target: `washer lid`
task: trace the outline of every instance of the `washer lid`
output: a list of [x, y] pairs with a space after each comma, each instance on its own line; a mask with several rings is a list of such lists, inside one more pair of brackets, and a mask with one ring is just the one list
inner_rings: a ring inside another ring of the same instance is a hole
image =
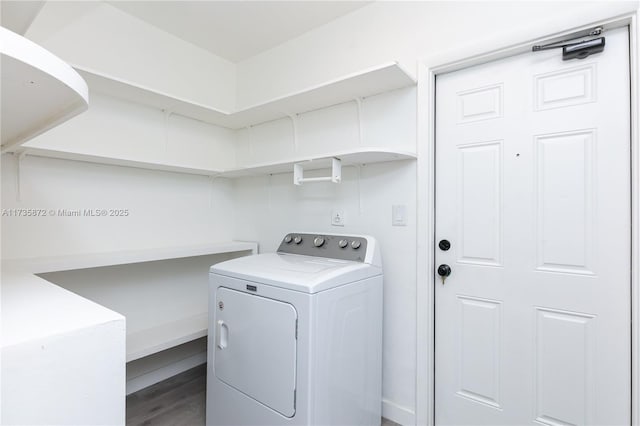
[[308, 293], [314, 293], [382, 274], [382, 270], [375, 266], [360, 262], [291, 254], [269, 253], [237, 258], [211, 266], [210, 273], [232, 277]]

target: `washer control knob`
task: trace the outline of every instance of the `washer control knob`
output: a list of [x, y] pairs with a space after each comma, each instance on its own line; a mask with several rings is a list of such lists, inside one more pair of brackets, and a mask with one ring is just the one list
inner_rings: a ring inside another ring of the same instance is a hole
[[290, 244], [292, 242], [292, 238], [291, 235], [286, 235], [284, 239], [284, 242], [288, 244]]
[[348, 245], [348, 241], [345, 239], [343, 239], [339, 241], [338, 244], [340, 248], [344, 248]]
[[325, 243], [325, 239], [324, 238], [320, 236], [316, 236], [313, 242], [315, 247], [320, 247]]
[[354, 240], [351, 243], [351, 247], [354, 249], [359, 249], [361, 245], [360, 241]]
[[295, 244], [300, 244], [302, 241], [302, 237], [300, 236], [295, 236], [293, 240]]

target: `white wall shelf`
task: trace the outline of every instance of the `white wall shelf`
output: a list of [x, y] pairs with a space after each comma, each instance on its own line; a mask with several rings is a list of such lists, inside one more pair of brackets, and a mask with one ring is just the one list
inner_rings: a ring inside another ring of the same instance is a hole
[[[169, 96], [150, 89], [108, 77], [93, 71], [78, 69], [93, 91], [166, 111], [169, 115], [177, 114], [232, 129], [240, 129], [266, 122], [357, 100], [359, 115], [361, 121], [361, 99], [415, 85], [415, 80], [396, 63], [384, 64], [339, 78], [233, 112], [222, 111]], [[360, 164], [410, 158], [415, 158], [415, 154], [387, 148], [362, 148], [362, 143], [337, 152], [333, 149], [311, 155], [298, 157], [294, 152], [285, 154], [272, 163], [259, 164], [235, 163], [232, 158], [208, 167], [206, 162], [184, 160], [200, 154], [188, 154], [189, 148], [185, 145], [186, 154], [182, 162], [164, 161], [139, 155], [135, 158], [131, 157], [131, 152], [124, 150], [121, 154], [109, 153], [99, 153], [88, 145], [77, 147], [60, 144], [58, 139], [53, 143], [47, 143], [47, 138], [20, 147], [20, 152], [28, 155], [121, 166], [211, 176], [234, 177], [289, 172], [293, 170], [293, 163], [314, 161], [314, 165], [304, 166], [307, 170], [326, 167], [318, 159], [339, 157], [345, 165]]]
[[153, 107], [231, 129], [238, 129], [257, 124], [346, 102], [417, 84], [415, 80], [395, 62], [373, 67], [360, 72], [351, 74], [261, 103], [243, 108], [236, 111], [226, 111], [176, 98], [154, 90], [104, 75], [98, 72], [75, 67], [89, 84], [90, 89], [119, 98]]
[[129, 362], [188, 342], [208, 335], [208, 311], [192, 316], [133, 333], [127, 335], [127, 340], [126, 361]]
[[2, 130], [1, 137], [2, 152], [6, 152], [14, 149], [28, 140], [88, 109], [88, 91], [87, 84], [77, 72], [64, 62], [43, 48], [27, 39], [0, 26], [1, 100], [1, 126]]
[[13, 265], [35, 274], [111, 266], [164, 260], [245, 251], [257, 252], [257, 243], [232, 241], [200, 245], [140, 250], [129, 250], [113, 252], [33, 258], [17, 259], [6, 259]]
[[234, 178], [293, 172], [293, 164], [304, 163], [305, 170], [314, 170], [326, 168], [331, 168], [331, 158], [340, 158], [343, 166], [360, 165], [383, 162], [413, 159], [417, 158], [415, 153], [375, 147], [371, 148], [360, 148], [332, 153], [327, 155], [309, 156], [302, 156], [277, 162], [255, 164], [223, 170], [203, 169], [121, 159], [83, 154], [50, 149], [34, 148], [28, 147], [23, 152], [28, 155], [114, 165], [192, 174], [210, 176], [218, 176], [228, 178]]
[[73, 152], [54, 149], [25, 146], [20, 150], [27, 155], [50, 158], [54, 158], [93, 163], [145, 169], [191, 174], [209, 176], [216, 176], [222, 174], [223, 170], [199, 168], [177, 165], [173, 165], [154, 162], [139, 161], [130, 159], [110, 157]]
[[360, 165], [383, 162], [403, 160], [416, 159], [416, 154], [406, 151], [398, 151], [381, 148], [359, 148], [351, 150], [333, 153], [332, 155], [320, 156], [302, 156], [297, 158], [289, 159], [285, 161], [252, 165], [225, 171], [220, 176], [231, 178], [293, 172], [293, 168], [294, 164], [304, 163], [304, 170], [332, 169], [332, 159], [336, 158], [340, 159], [342, 163], [342, 167], [353, 165]]

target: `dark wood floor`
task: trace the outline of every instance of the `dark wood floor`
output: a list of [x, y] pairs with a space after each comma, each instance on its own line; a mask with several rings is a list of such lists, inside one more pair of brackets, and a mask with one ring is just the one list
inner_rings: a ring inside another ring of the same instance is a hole
[[[127, 396], [126, 403], [126, 425], [131, 426], [143, 425], [148, 426], [196, 426], [205, 425], [206, 385], [206, 364], [192, 369], [154, 385]], [[398, 424], [382, 418], [382, 426], [399, 426]]]
[[205, 425], [206, 387], [206, 364], [204, 364], [127, 396], [126, 403], [126, 425], [137, 425], [190, 426]]

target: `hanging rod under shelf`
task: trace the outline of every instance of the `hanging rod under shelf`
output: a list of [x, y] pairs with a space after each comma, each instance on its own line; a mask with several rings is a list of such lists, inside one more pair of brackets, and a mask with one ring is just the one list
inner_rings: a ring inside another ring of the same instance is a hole
[[332, 160], [332, 167], [331, 176], [320, 177], [310, 178], [304, 178], [304, 171], [302, 163], [298, 163], [294, 164], [294, 185], [301, 185], [306, 182], [318, 182], [329, 181], [335, 183], [341, 183], [341, 160], [335, 157], [330, 160]]

